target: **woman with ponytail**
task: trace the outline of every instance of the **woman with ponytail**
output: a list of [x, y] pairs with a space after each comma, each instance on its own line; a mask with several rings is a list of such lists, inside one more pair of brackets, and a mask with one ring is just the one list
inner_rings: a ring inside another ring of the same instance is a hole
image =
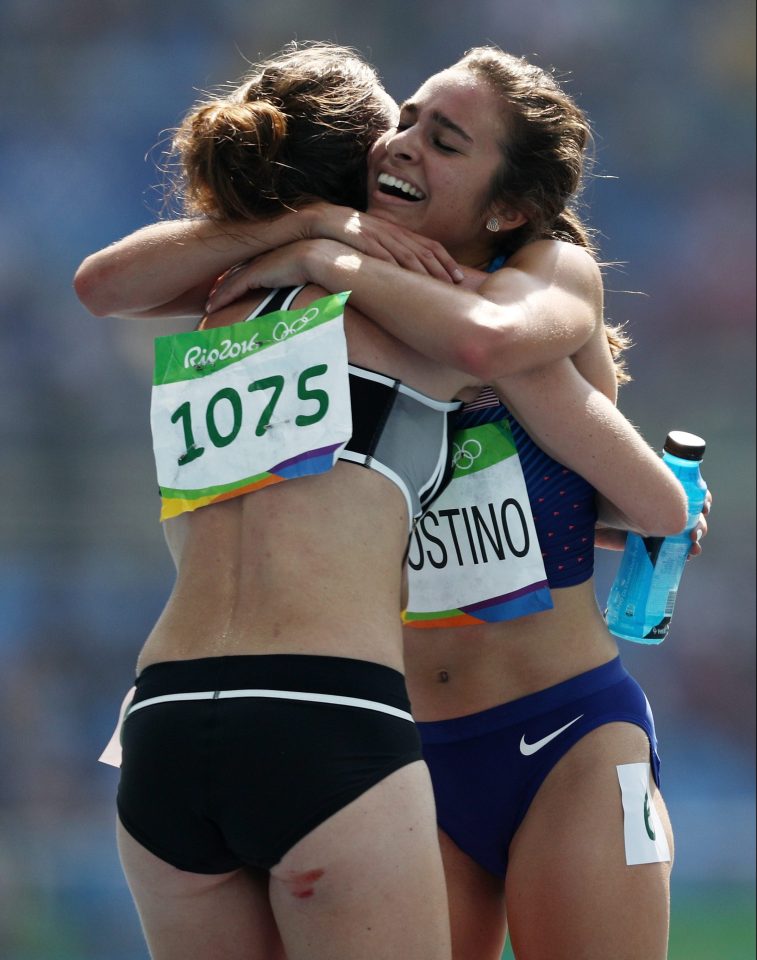
[[[397, 960], [450, 960], [449, 920], [431, 784], [404, 684], [400, 612], [403, 559], [411, 524], [444, 481], [449, 457], [449, 421], [461, 395], [474, 395], [479, 384], [469, 375], [423, 359], [345, 305], [346, 294], [327, 299], [322, 288], [303, 286], [250, 296], [224, 309], [200, 331], [169, 339], [167, 353], [179, 375], [155, 377], [152, 423], [165, 535], [177, 569], [172, 594], [138, 655], [136, 684], [120, 725], [121, 773], [117, 796], [119, 853], [154, 960]], [[213, 223], [265, 217], [316, 196], [353, 203], [365, 186], [365, 150], [396, 116], [371, 67], [345, 48], [315, 45], [290, 50], [255, 69], [237, 89], [196, 107], [179, 130], [175, 144], [188, 208]], [[235, 324], [234, 365], [188, 359], [196, 345], [212, 354], [213, 334], [223, 335]], [[256, 460], [270, 441], [275, 459]], [[185, 471], [203, 465], [193, 484]], [[276, 310], [279, 323], [259, 320]], [[162, 480], [161, 463], [176, 482]]]

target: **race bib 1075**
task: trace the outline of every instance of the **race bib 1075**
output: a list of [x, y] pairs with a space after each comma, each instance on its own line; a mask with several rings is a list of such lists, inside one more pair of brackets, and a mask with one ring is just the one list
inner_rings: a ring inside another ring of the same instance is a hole
[[151, 423], [156, 468], [162, 503], [161, 520], [280, 481], [328, 471], [352, 434], [346, 338], [342, 319], [348, 292], [323, 297], [303, 309], [277, 311], [234, 325], [156, 338]]
[[460, 626], [507, 620], [552, 608], [552, 602], [520, 460], [507, 419], [456, 431], [453, 438], [453, 479], [416, 525], [408, 553], [408, 605], [402, 616], [405, 625], [418, 628]]

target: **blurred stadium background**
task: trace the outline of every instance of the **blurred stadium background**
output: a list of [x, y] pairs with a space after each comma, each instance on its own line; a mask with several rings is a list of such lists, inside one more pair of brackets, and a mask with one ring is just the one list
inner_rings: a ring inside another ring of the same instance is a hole
[[[356, 46], [380, 68], [390, 92], [400, 99], [471, 46], [487, 40], [555, 67], [592, 118], [597, 132], [597, 169], [585, 196], [607, 260], [623, 263], [607, 273], [609, 318], [627, 323], [636, 345], [629, 358], [636, 381], [622, 390], [621, 406], [657, 448], [670, 427], [701, 433], [709, 443], [703, 470], [716, 498], [704, 555], [687, 569], [670, 636], [660, 648], [624, 648], [625, 661], [645, 685], [655, 711], [662, 748], [664, 789], [677, 833], [671, 959], [743, 960], [754, 957], [755, 810], [754, 611], [754, 6], [751, 0], [446, 0], [357, 4], [344, 0], [289, 0], [281, 5], [241, 0], [68, 0], [5, 0], [0, 9], [0, 165], [0, 336], [6, 397], [0, 408], [0, 770], [0, 954], [7, 960], [144, 960], [146, 954], [111, 836], [116, 772], [96, 763], [132, 674], [135, 655], [171, 587], [172, 571], [159, 528], [148, 424], [151, 345], [156, 327], [92, 318], [79, 306], [70, 285], [83, 256], [153, 219], [159, 208], [156, 144], [202, 90], [242, 74], [246, 59], [269, 54], [292, 38], [332, 40]], [[618, 557], [601, 557], [598, 585], [604, 600]]]

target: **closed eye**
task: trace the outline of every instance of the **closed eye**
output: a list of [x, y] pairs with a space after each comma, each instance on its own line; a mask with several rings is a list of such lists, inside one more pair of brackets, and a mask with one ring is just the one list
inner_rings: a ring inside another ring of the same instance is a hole
[[[437, 135], [431, 138], [434, 146], [438, 149], [445, 153], [452, 154], [461, 152], [458, 149], [439, 139]], [[399, 121], [395, 128], [397, 134], [406, 131], [416, 124], [413, 123]]]

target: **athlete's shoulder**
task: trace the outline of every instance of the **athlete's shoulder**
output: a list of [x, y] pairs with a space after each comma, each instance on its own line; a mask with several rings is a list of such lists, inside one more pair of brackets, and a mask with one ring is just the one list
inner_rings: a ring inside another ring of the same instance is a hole
[[503, 268], [490, 275], [481, 287], [481, 294], [498, 301], [530, 298], [533, 307], [539, 304], [542, 313], [561, 317], [563, 321], [573, 318], [580, 319], [587, 338], [599, 328], [603, 309], [603, 283], [599, 266], [589, 251], [575, 244], [546, 238], [529, 243], [509, 257]]
[[539, 239], [525, 245], [508, 258], [505, 267], [534, 272], [550, 271], [562, 275], [567, 273], [601, 284], [601, 274], [599, 266], [595, 258], [589, 250], [577, 244], [555, 239]]

